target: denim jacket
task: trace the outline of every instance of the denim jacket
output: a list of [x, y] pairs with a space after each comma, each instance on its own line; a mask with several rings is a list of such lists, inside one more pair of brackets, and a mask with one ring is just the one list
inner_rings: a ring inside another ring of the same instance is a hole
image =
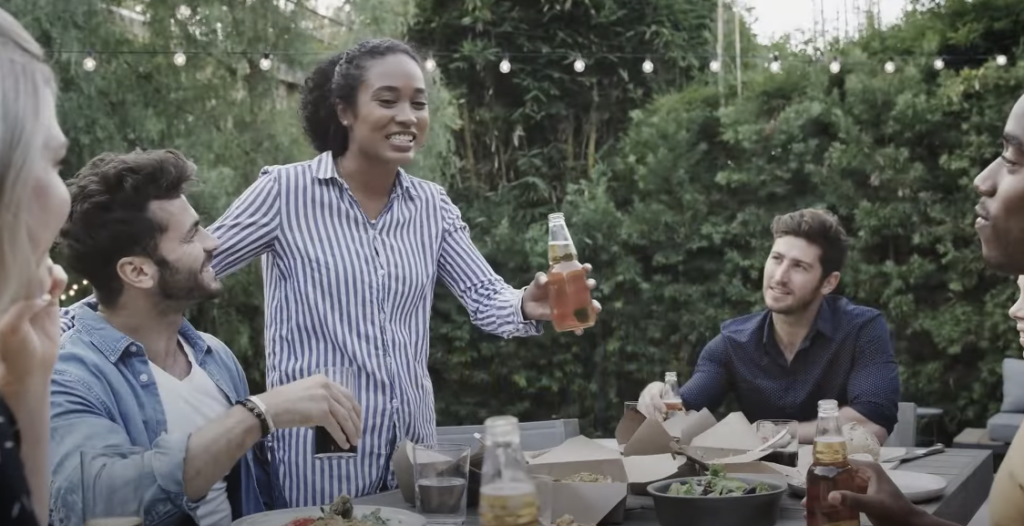
[[[167, 434], [167, 421], [149, 361], [141, 345], [115, 329], [89, 306], [80, 304], [72, 308], [76, 322], [74, 327], [63, 334], [61, 347], [51, 381], [51, 477], [50, 523], [54, 526], [80, 526], [82, 519], [81, 475], [80, 454], [83, 449], [113, 446], [137, 446], [145, 449], [142, 471], [126, 473], [108, 467], [106, 477], [100, 477], [98, 492], [117, 492], [119, 487], [131, 486], [142, 489], [144, 496], [144, 522], [147, 526], [196, 525], [199, 503], [188, 500], [184, 491], [184, 462], [189, 434]], [[248, 451], [225, 478], [233, 520], [256, 513], [287, 507], [280, 485], [270, 442], [264, 438]], [[247, 383], [240, 364], [224, 343], [209, 335], [198, 332], [185, 320], [178, 333], [194, 349], [196, 362], [233, 403], [248, 396]]]

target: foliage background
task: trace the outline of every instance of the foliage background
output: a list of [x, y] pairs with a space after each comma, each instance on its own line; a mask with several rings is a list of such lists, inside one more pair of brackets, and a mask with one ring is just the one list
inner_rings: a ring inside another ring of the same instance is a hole
[[[611, 433], [624, 402], [667, 369], [687, 373], [722, 320], [761, 308], [760, 279], [772, 216], [806, 206], [826, 206], [838, 213], [856, 242], [839, 293], [887, 312], [901, 368], [905, 400], [945, 409], [941, 442], [964, 426], [980, 426], [998, 407], [1001, 394], [1000, 358], [1021, 352], [1006, 315], [1016, 290], [1008, 278], [986, 272], [972, 226], [973, 176], [997, 156], [1002, 125], [1024, 82], [1024, 69], [1017, 63], [1024, 6], [1017, 0], [923, 1], [895, 27], [870, 29], [854, 42], [833, 42], [818, 55], [786, 41], [760, 47], [743, 25], [743, 96], [735, 96], [733, 60], [724, 65], [725, 91], [705, 67], [714, 49], [715, 1], [530, 0], [516, 3], [491, 0], [355, 0], [348, 11], [317, 13], [299, 0], [82, 1], [10, 0], [4, 4], [50, 51], [61, 83], [60, 119], [72, 142], [66, 177], [100, 151], [174, 146], [196, 159], [205, 181], [193, 200], [209, 223], [254, 179], [260, 167], [312, 157], [298, 123], [296, 85], [316, 61], [368, 35], [407, 38], [436, 58], [439, 68], [431, 77], [432, 131], [428, 150], [413, 172], [446, 185], [473, 229], [474, 241], [499, 273], [519, 287], [545, 266], [545, 214], [564, 210], [582, 257], [594, 265], [604, 312], [597, 326], [582, 337], [550, 333], [528, 340], [503, 341], [472, 328], [463, 309], [445, 287], [438, 287], [432, 327], [430, 367], [441, 425], [477, 423], [490, 414], [509, 412], [525, 420], [577, 417], [585, 432]], [[196, 326], [221, 336], [240, 356], [255, 390], [263, 384], [262, 299], [258, 264], [227, 279], [225, 296], [188, 314]], [[95, 49], [100, 66], [90, 74], [80, 67], [84, 49]], [[780, 52], [783, 73], [773, 76], [763, 67], [771, 51]], [[264, 50], [274, 50], [275, 68], [264, 73], [255, 64]], [[130, 24], [110, 6], [149, 16], [145, 24]], [[171, 64], [169, 49], [190, 51], [186, 68]], [[843, 60], [840, 75], [828, 74], [826, 56]], [[582, 75], [570, 69], [577, 53], [589, 62]], [[514, 69], [500, 75], [497, 64], [508, 53]], [[639, 71], [645, 56], [657, 64], [650, 76]], [[891, 76], [880, 65], [892, 57], [899, 67]], [[999, 52], [1011, 57], [1005, 68], [990, 61]], [[947, 57], [943, 72], [930, 67], [936, 56]], [[104, 56], [103, 49], [135, 53]]]

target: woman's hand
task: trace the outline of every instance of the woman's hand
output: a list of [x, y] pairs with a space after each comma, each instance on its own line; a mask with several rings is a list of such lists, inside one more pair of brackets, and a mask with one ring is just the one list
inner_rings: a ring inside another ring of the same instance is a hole
[[48, 384], [56, 359], [61, 337], [59, 321], [59, 298], [67, 285], [67, 276], [63, 268], [46, 258], [39, 271], [38, 296], [15, 304], [0, 317], [0, 394], [6, 398], [14, 397], [26, 386], [41, 383]]

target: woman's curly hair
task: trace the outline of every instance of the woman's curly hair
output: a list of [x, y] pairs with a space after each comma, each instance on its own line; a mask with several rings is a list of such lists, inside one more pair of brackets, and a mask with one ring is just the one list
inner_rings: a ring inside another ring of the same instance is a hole
[[406, 43], [391, 39], [372, 39], [362, 41], [349, 50], [331, 57], [318, 65], [305, 80], [301, 93], [300, 111], [305, 133], [315, 150], [320, 153], [331, 151], [334, 158], [343, 156], [348, 148], [348, 129], [338, 120], [337, 109], [338, 103], [355, 110], [359, 88], [364, 79], [367, 64], [373, 60], [396, 54], [406, 54], [422, 67], [422, 61], [418, 54]]

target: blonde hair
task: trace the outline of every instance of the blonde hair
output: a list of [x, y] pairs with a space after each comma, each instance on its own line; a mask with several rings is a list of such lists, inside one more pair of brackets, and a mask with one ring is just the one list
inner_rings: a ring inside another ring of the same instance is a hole
[[56, 94], [56, 84], [52, 70], [46, 62], [42, 48], [18, 21], [5, 10], [0, 9], [0, 317], [15, 303], [37, 293], [31, 286], [37, 283], [38, 262], [31, 246], [28, 231], [28, 215], [31, 172], [42, 154], [43, 126], [38, 117]]

